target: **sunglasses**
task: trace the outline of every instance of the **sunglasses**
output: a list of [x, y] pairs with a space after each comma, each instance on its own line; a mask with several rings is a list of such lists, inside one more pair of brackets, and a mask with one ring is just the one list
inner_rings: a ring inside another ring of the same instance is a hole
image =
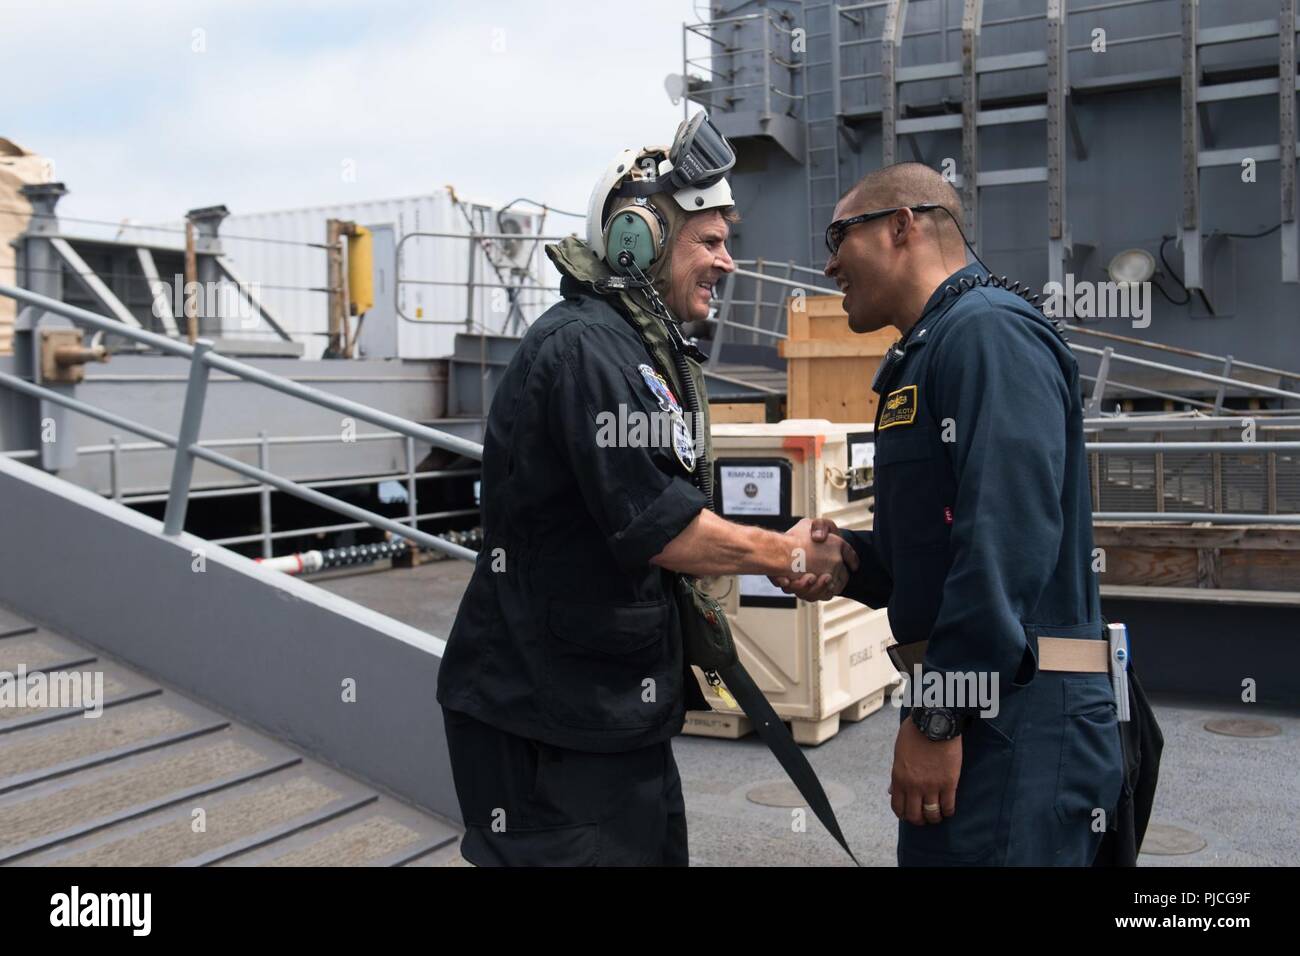
[[874, 211], [843, 219], [833, 221], [826, 229], [825, 238], [827, 248], [832, 256], [837, 255], [839, 248], [848, 229], [853, 226], [888, 216], [906, 207], [916, 213], [932, 211], [944, 207], [934, 203], [922, 203], [917, 205], [892, 207]]

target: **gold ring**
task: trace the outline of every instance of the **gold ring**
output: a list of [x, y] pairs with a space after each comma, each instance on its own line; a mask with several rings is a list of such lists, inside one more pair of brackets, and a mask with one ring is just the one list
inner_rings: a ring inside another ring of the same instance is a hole
[[923, 804], [923, 808], [922, 808], [924, 812], [939, 812], [941, 809], [940, 805], [936, 804]]

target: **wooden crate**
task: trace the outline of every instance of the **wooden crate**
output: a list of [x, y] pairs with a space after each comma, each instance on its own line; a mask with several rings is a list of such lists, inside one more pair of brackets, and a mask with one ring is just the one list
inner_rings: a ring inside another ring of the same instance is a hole
[[1163, 523], [1122, 522], [1094, 522], [1094, 544], [1104, 554], [1105, 564], [1099, 581], [1105, 586], [1169, 587], [1272, 592], [1300, 592], [1300, 529], [1283, 525], [1238, 525], [1192, 526]]
[[766, 421], [766, 405], [760, 401], [754, 402], [726, 403], [709, 403], [709, 410], [710, 421], [714, 424], [735, 423], [762, 423]]
[[788, 306], [788, 338], [779, 343], [780, 355], [787, 360], [788, 417], [792, 419], [821, 419], [844, 423], [874, 421], [878, 397], [869, 386], [889, 345], [898, 340], [898, 331], [891, 326], [873, 333], [859, 334], [851, 330], [839, 295], [791, 297]]
[[[857, 721], [880, 708], [898, 676], [884, 649], [892, 642], [886, 609], [871, 609], [844, 597], [817, 603], [793, 602], [776, 592], [778, 606], [753, 601], [755, 584], [761, 589], [767, 579], [725, 576], [701, 582], [727, 613], [742, 663], [799, 743], [818, 744], [837, 733], [841, 720]], [[850, 436], [871, 432], [871, 425], [789, 420], [773, 424], [720, 424], [713, 427], [714, 458], [720, 466], [752, 459], [762, 461], [783, 460], [789, 463], [791, 515], [832, 518], [842, 528], [863, 529], [871, 527], [870, 497], [851, 500], [841, 479], [848, 465]], [[737, 738], [750, 731], [750, 722], [711, 689], [695, 671], [712, 711], [688, 713], [685, 733]], [[715, 494], [720, 509], [726, 503], [720, 484]]]

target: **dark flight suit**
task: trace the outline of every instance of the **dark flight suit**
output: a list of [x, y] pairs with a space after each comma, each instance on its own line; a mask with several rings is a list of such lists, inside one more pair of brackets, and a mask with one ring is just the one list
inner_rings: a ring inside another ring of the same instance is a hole
[[[996, 674], [1001, 697], [996, 717], [974, 717], [965, 725], [955, 815], [938, 824], [899, 823], [899, 865], [1089, 865], [1101, 841], [1093, 810], [1105, 811], [1101, 830], [1110, 825], [1120, 788], [1121, 756], [1115, 706], [1108, 674], [1038, 671], [1038, 637], [1103, 638], [1097, 577], [1092, 571], [1092, 519], [1077, 362], [1048, 320], [1017, 295], [991, 285], [952, 295], [939, 287], [902, 343], [904, 358], [883, 383], [875, 437], [876, 506], [873, 531], [845, 533], [863, 563], [843, 594], [873, 607], [887, 606], [892, 631], [899, 644], [927, 641], [924, 671]], [[973, 265], [946, 280], [986, 275]]]
[[[687, 835], [681, 787], [669, 740], [683, 728], [686, 708], [708, 708], [684, 657], [671, 573], [648, 564], [707, 504], [672, 447], [645, 441], [630, 447], [603, 447], [600, 413], [663, 413], [663, 392], [655, 393], [642, 366], [659, 371], [670, 384], [674, 373], [662, 367], [668, 338], [654, 321], [622, 296], [596, 295], [589, 280], [610, 274], [585, 245], [572, 238], [547, 251], [563, 274], [561, 301], [531, 325], [504, 374], [487, 420], [482, 469], [483, 544], [440, 665], [437, 696], [444, 709], [450, 757], [466, 831], [461, 854], [478, 865], [686, 865]], [[681, 402], [681, 390], [673, 384], [667, 397]], [[653, 361], [641, 334], [650, 338]]]

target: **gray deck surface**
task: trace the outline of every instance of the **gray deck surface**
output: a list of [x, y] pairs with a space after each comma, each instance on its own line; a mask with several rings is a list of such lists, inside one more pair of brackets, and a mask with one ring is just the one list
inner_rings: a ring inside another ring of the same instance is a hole
[[104, 710], [100, 716], [87, 719], [80, 710], [0, 708], [0, 865], [111, 865], [134, 866], [183, 865], [456, 865], [459, 830], [447, 822], [407, 805], [200, 704], [87, 647], [39, 628], [0, 608], [0, 671], [14, 673], [19, 668], [103, 673]]
[[[91, 649], [0, 611], [0, 671], [67, 668], [103, 672], [106, 704], [102, 717], [87, 720], [77, 712], [0, 710], [0, 865], [460, 865], [455, 828], [228, 718]], [[1140, 858], [1143, 865], [1300, 865], [1300, 819], [1294, 806], [1300, 715], [1246, 707], [1223, 709], [1187, 702], [1156, 700], [1166, 746], [1148, 851]], [[693, 865], [846, 865], [838, 848], [811, 817], [804, 833], [792, 828], [791, 789], [768, 751], [752, 736], [738, 742], [681, 736], [674, 743], [686, 797]], [[885, 790], [897, 719], [888, 707], [857, 724], [846, 723], [828, 743], [804, 750], [822, 778], [859, 858], [867, 865], [893, 865], [896, 828]], [[416, 568], [320, 576], [317, 584], [438, 636], [447, 635], [470, 570], [463, 562], [444, 561]], [[1205, 721], [1224, 716], [1264, 719], [1281, 729], [1276, 737], [1226, 737], [1204, 730]], [[192, 824], [197, 809], [205, 811], [206, 832], [195, 833]]]
[[[1229, 710], [1180, 701], [1156, 699], [1155, 706], [1166, 742], [1148, 850], [1177, 849], [1205, 842], [1197, 852], [1174, 855], [1143, 852], [1141, 865], [1300, 865], [1300, 813], [1295, 804], [1300, 747], [1300, 715], [1244, 706]], [[755, 787], [775, 783], [778, 796], [788, 788], [777, 763], [753, 735], [739, 742], [682, 736], [673, 742], [685, 792], [693, 865], [847, 865], [847, 859], [810, 814], [806, 833], [792, 832], [790, 809], [756, 804], [746, 797]], [[889, 705], [857, 724], [842, 724], [839, 734], [819, 747], [804, 749], [824, 783], [858, 857], [867, 865], [894, 865], [897, 826], [885, 793], [897, 720]], [[471, 569], [465, 562], [441, 561], [415, 568], [354, 574], [317, 581], [323, 587], [445, 639]], [[1223, 736], [1204, 730], [1205, 721], [1224, 716], [1264, 719], [1280, 727], [1280, 735], [1254, 739]]]

